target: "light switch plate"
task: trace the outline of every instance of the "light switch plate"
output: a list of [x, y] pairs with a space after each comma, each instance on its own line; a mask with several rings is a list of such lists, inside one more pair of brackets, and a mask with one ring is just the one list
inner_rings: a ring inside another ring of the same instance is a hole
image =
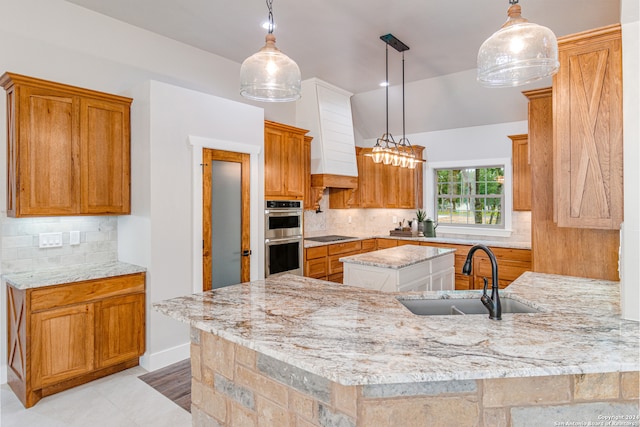
[[70, 245], [79, 245], [80, 243], [80, 232], [78, 231], [70, 231]]
[[62, 247], [62, 232], [54, 232], [50, 233], [39, 233], [39, 248], [45, 248]]

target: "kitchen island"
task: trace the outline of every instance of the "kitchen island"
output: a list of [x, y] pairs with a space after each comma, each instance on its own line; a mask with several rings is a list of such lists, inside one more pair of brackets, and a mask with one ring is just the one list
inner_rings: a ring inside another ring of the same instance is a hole
[[[392, 426], [473, 425], [556, 426], [558, 422], [602, 421], [604, 417], [616, 417], [637, 424], [640, 324], [620, 319], [619, 283], [527, 272], [501, 293], [543, 311], [535, 314], [503, 314], [503, 321], [493, 321], [484, 315], [454, 316], [415, 316], [391, 294], [290, 275], [279, 276], [156, 303], [154, 309], [192, 325], [192, 409], [194, 425], [271, 425], [338, 426]], [[476, 291], [402, 294], [403, 298], [453, 298], [479, 295]]]
[[343, 257], [338, 260], [344, 264], [344, 284], [389, 292], [454, 290], [454, 249], [413, 245], [404, 245], [397, 247], [390, 248]]

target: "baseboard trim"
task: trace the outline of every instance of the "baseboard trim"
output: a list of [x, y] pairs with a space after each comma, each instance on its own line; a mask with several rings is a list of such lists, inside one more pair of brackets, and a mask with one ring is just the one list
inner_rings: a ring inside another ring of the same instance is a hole
[[7, 383], [7, 365], [4, 363], [0, 365], [0, 384], [4, 384]]
[[181, 361], [190, 357], [190, 342], [151, 354], [146, 353], [140, 357], [140, 365], [146, 370], [150, 372], [160, 369], [177, 362]]

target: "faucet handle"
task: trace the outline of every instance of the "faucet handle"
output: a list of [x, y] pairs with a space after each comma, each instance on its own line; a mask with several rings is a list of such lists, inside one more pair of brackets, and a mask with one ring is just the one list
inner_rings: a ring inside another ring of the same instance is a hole
[[483, 295], [487, 295], [488, 284], [488, 280], [487, 277], [483, 277], [484, 284], [483, 289]]

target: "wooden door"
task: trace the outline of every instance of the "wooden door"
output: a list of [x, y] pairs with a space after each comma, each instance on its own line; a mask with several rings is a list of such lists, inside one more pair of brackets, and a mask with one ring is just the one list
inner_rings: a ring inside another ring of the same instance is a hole
[[212, 238], [213, 234], [212, 217], [212, 181], [210, 164], [214, 161], [218, 161], [239, 163], [241, 167], [241, 224], [240, 247], [242, 253], [240, 267], [240, 282], [250, 281], [250, 158], [249, 154], [239, 153], [209, 149], [203, 149], [203, 290], [212, 290], [212, 275], [213, 255]]
[[79, 147], [78, 98], [61, 91], [23, 86], [16, 88], [17, 96], [18, 142], [19, 146], [18, 153], [19, 171], [18, 182], [19, 202], [18, 211], [20, 215], [28, 216], [35, 215], [67, 215], [79, 213], [79, 163], [78, 155]]
[[81, 194], [82, 212], [88, 214], [101, 213], [126, 214], [130, 213], [130, 160], [129, 105], [120, 103], [88, 98], [83, 98], [80, 103], [81, 155]]
[[32, 337], [31, 342], [33, 349], [30, 360], [32, 371], [32, 384], [34, 389], [40, 388], [90, 372], [94, 367], [94, 305], [90, 303], [39, 312], [32, 315]]
[[556, 153], [554, 171], [556, 197], [554, 206], [559, 227], [593, 228], [618, 230], [622, 221], [623, 211], [623, 150], [622, 127], [622, 58], [620, 25], [616, 25], [562, 38], [559, 42], [559, 59], [561, 66], [553, 81], [554, 135], [554, 149]]
[[145, 344], [144, 340], [145, 328], [145, 297], [142, 293], [122, 297], [112, 298], [96, 303], [95, 312], [96, 367], [100, 368], [118, 364], [135, 358], [144, 353]]

